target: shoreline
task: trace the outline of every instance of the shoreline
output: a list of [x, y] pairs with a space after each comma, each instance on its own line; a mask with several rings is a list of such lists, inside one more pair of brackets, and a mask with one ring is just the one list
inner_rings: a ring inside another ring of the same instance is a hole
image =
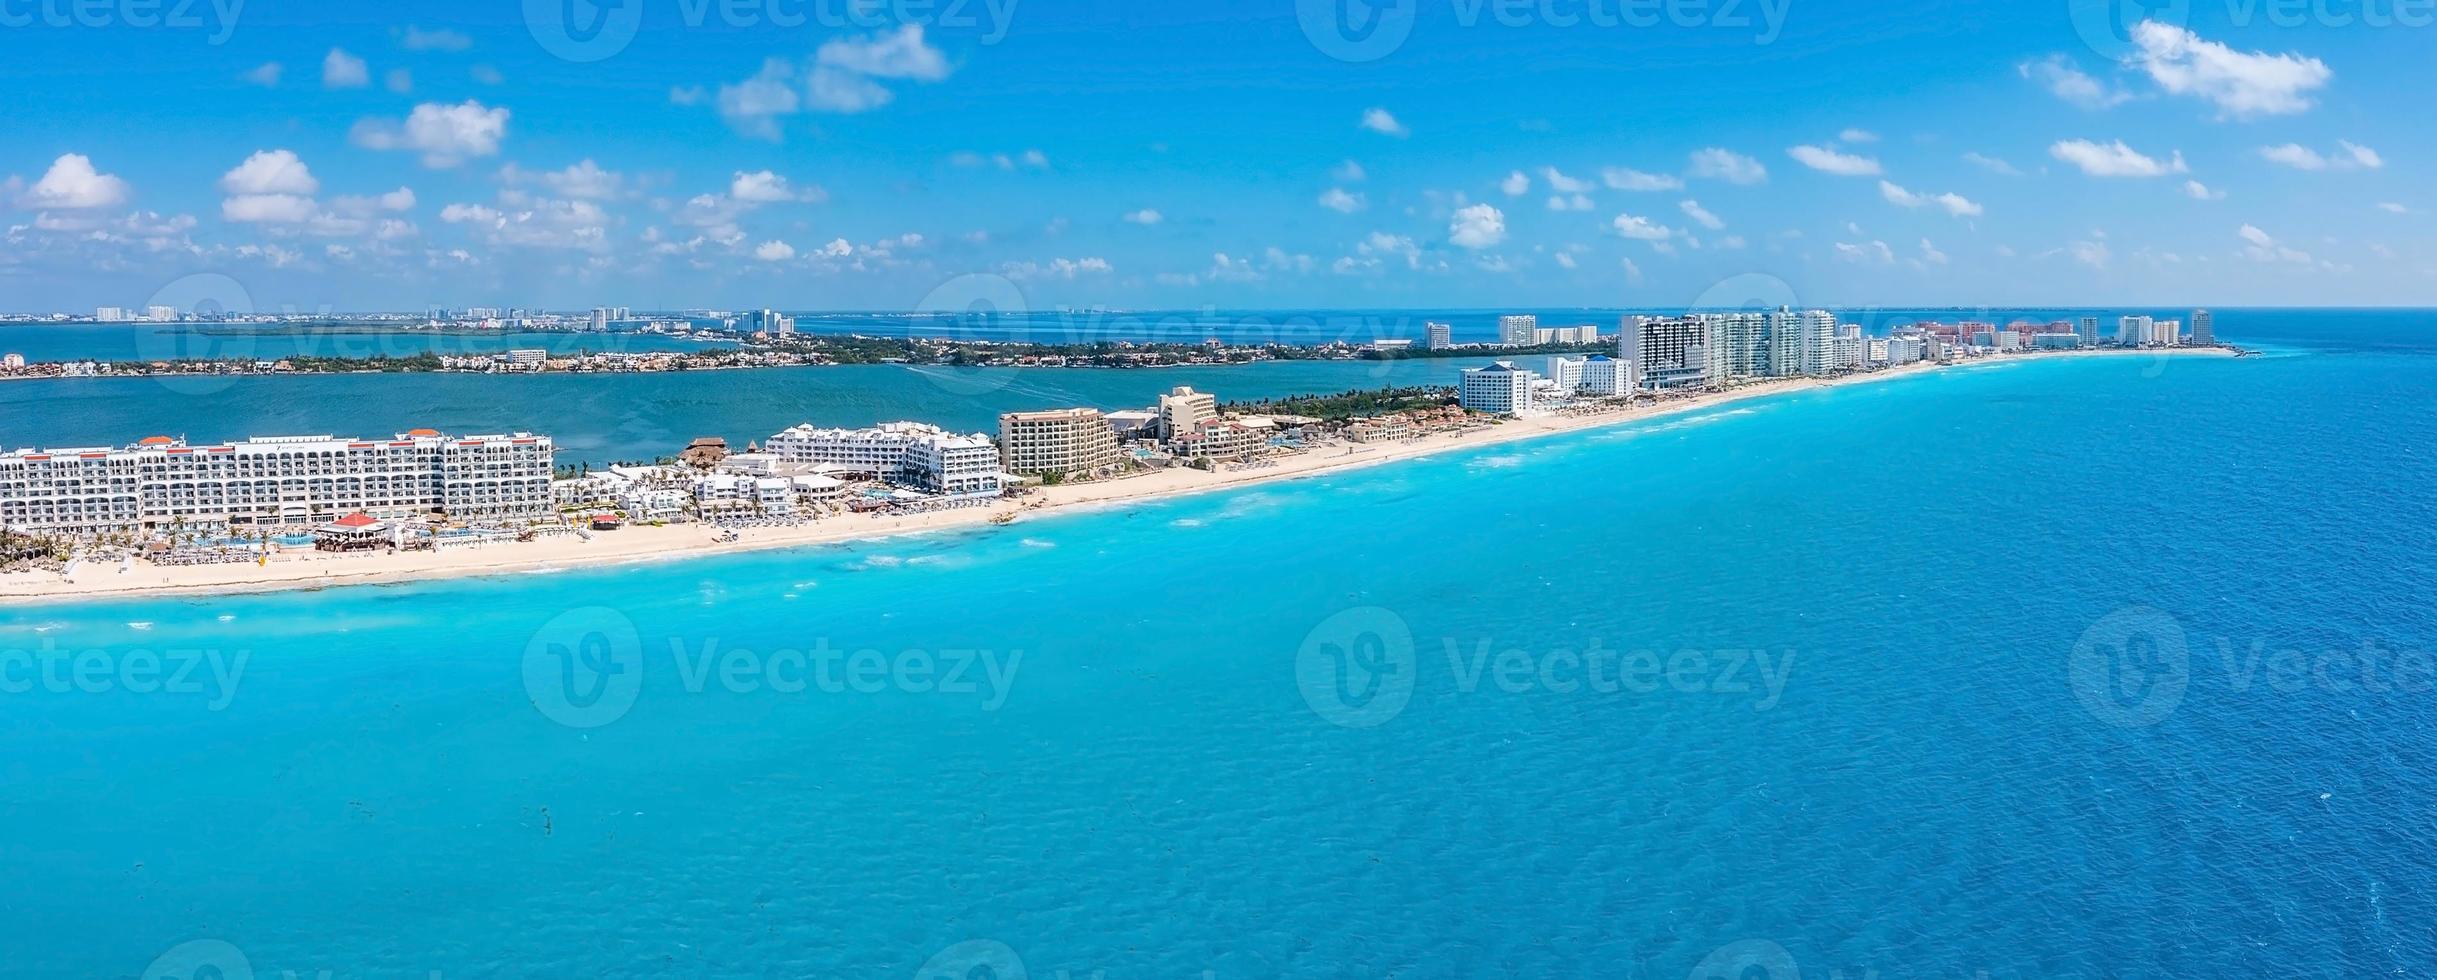
[[1025, 518], [1065, 511], [1079, 511], [1330, 474], [1457, 451], [1614, 427], [1770, 396], [1919, 377], [1971, 366], [2078, 357], [2237, 356], [2225, 347], [2162, 350], [2076, 350], [2014, 355], [1942, 364], [1928, 362], [1832, 379], [1776, 379], [1644, 406], [1586, 414], [1506, 420], [1486, 429], [1437, 434], [1401, 443], [1342, 445], [1214, 472], [1175, 467], [1113, 480], [1040, 487], [1024, 498], [935, 513], [884, 516], [842, 515], [792, 527], [740, 530], [737, 542], [716, 540], [724, 532], [704, 523], [598, 531], [590, 541], [571, 536], [531, 542], [498, 542], [438, 552], [375, 554], [282, 553], [263, 566], [252, 563], [161, 567], [138, 562], [123, 574], [116, 563], [86, 563], [71, 578], [48, 572], [0, 573], [0, 607], [130, 598], [253, 593], [515, 574], [549, 573], [589, 567], [684, 560], [760, 551], [839, 544], [981, 527], [1003, 513]]

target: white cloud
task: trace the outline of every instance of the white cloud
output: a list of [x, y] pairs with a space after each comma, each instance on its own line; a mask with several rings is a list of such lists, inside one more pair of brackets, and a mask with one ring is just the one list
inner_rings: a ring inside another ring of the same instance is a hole
[[385, 120], [361, 119], [351, 132], [351, 140], [360, 146], [378, 150], [401, 150], [419, 153], [426, 167], [451, 167], [471, 157], [496, 155], [510, 115], [508, 109], [486, 107], [474, 99], [455, 105], [428, 103], [417, 105], [402, 124]]
[[277, 62], [267, 62], [241, 74], [240, 78], [250, 84], [266, 87], [276, 87], [282, 76], [284, 68]]
[[790, 202], [818, 203], [827, 199], [827, 193], [819, 186], [793, 187], [786, 178], [767, 169], [753, 172], [735, 171], [728, 194], [734, 200], [751, 204]]
[[923, 26], [907, 23], [894, 33], [880, 33], [857, 39], [834, 39], [821, 45], [814, 56], [817, 64], [861, 75], [889, 79], [904, 79], [929, 82], [945, 79], [952, 71], [943, 53], [925, 42]]
[[1884, 241], [1874, 240], [1863, 244], [1857, 244], [1841, 242], [1832, 243], [1839, 259], [1851, 262], [1859, 263], [1892, 264], [1895, 260], [1892, 250]]
[[233, 195], [279, 194], [308, 196], [318, 193], [319, 184], [306, 165], [291, 150], [283, 149], [256, 151], [236, 167], [224, 174], [218, 183], [221, 191]]
[[1579, 194], [1592, 190], [1593, 186], [1590, 182], [1568, 176], [1553, 167], [1544, 167], [1541, 174], [1553, 192], [1564, 194]]
[[1685, 184], [1681, 179], [1671, 175], [1651, 174], [1628, 168], [1610, 167], [1602, 170], [1602, 181], [1611, 189], [1642, 192], [1655, 192], [1681, 190]]
[[1366, 110], [1361, 117], [1360, 126], [1365, 129], [1394, 137], [1403, 138], [1409, 136], [1409, 130], [1384, 108], [1374, 107]]
[[1146, 208], [1125, 214], [1123, 218], [1126, 222], [1146, 226], [1160, 224], [1165, 218], [1158, 210]]
[[2085, 240], [2073, 242], [2064, 250], [2077, 262], [2098, 270], [2105, 270], [2111, 258], [2111, 252], [2103, 242]]
[[1113, 266], [1103, 258], [1093, 257], [1074, 259], [1058, 257], [1045, 264], [1032, 262], [1010, 263], [1002, 265], [1002, 274], [1015, 280], [1052, 279], [1072, 280], [1084, 275], [1099, 275], [1113, 272]]
[[2262, 147], [2258, 152], [2265, 160], [2294, 169], [2312, 171], [2330, 170], [2381, 169], [2384, 164], [2382, 158], [2374, 149], [2347, 141], [2338, 140], [2338, 152], [2324, 156], [2309, 148], [2293, 143]]
[[1840, 176], [1870, 176], [1882, 173], [1881, 165], [1876, 159], [1840, 152], [1831, 148], [1809, 145], [1800, 145], [1788, 148], [1788, 155], [1802, 164], [1815, 170]]
[[1351, 213], [1361, 210], [1365, 205], [1364, 196], [1358, 193], [1351, 193], [1341, 188], [1331, 188], [1318, 197], [1318, 203], [1322, 206], [1343, 213]]
[[1722, 230], [1725, 226], [1725, 222], [1704, 208], [1695, 200], [1688, 199], [1680, 202], [1679, 208], [1688, 216], [1701, 225], [1712, 230]]
[[1850, 143], [1872, 143], [1879, 141], [1879, 136], [1873, 132], [1858, 128], [1846, 128], [1840, 132], [1838, 139], [1843, 142]]
[[413, 88], [412, 76], [410, 71], [405, 68], [396, 68], [388, 71], [384, 77], [384, 85], [386, 89], [394, 94], [410, 94]]
[[1561, 267], [1568, 270], [1578, 269], [1578, 262], [1570, 252], [1560, 251], [1553, 254], [1553, 260]]
[[793, 246], [782, 240], [770, 240], [760, 244], [753, 251], [755, 258], [767, 262], [782, 262], [795, 258], [796, 252]]
[[1925, 238], [1920, 241], [1921, 260], [1924, 264], [1935, 265], [1943, 265], [1949, 263], [1949, 256], [1935, 247], [1931, 241]]
[[2243, 254], [2259, 262], [2282, 262], [2308, 265], [2313, 261], [2308, 253], [2279, 244], [2272, 236], [2255, 226], [2245, 223], [2239, 227], [2237, 234], [2245, 243]]
[[1478, 250], [1493, 246], [1505, 240], [1506, 230], [1503, 213], [1489, 204], [1477, 204], [1457, 210], [1448, 228], [1449, 242], [1464, 248]]
[[602, 168], [589, 157], [560, 170], [535, 173], [523, 170], [512, 163], [503, 168], [500, 174], [502, 181], [512, 185], [536, 180], [560, 196], [580, 199], [603, 200], [619, 196], [624, 187], [624, 178], [620, 173]]
[[1498, 186], [1501, 191], [1511, 197], [1521, 196], [1529, 192], [1532, 180], [1523, 172], [1518, 169], [1502, 180]]
[[1583, 194], [1559, 194], [1550, 196], [1546, 202], [1548, 210], [1559, 212], [1582, 212], [1591, 210], [1596, 206], [1591, 198]]
[[1690, 170], [1693, 176], [1744, 185], [1760, 183], [1766, 180], [1766, 169], [1759, 161], [1723, 148], [1711, 147], [1693, 152], [1690, 156]]
[[2135, 151], [2121, 140], [2106, 145], [2078, 139], [2057, 142], [2050, 147], [2050, 155], [2057, 159], [2072, 164], [2089, 176], [2146, 178], [2185, 173], [2189, 171], [2178, 150], [2169, 161], [2163, 162]]
[[2326, 86], [2333, 74], [2323, 62], [2296, 54], [2241, 53], [2221, 43], [2204, 40], [2186, 28], [2157, 21], [2145, 21], [2134, 27], [2130, 37], [2139, 50], [2130, 60], [2168, 93], [2201, 97], [2216, 105], [2223, 116], [2242, 118], [2303, 112], [2315, 104], [2308, 94]]
[[398, 39], [402, 48], [417, 51], [463, 51], [472, 47], [473, 41], [468, 35], [451, 29], [438, 29], [426, 30], [413, 26], [407, 26]]
[[1917, 194], [1889, 181], [1881, 180], [1879, 186], [1882, 196], [1891, 203], [1908, 208], [1916, 208], [1933, 205], [1956, 217], [1975, 217], [1984, 213], [1981, 205], [1959, 195], [1950, 192], [1933, 195]]
[[[505, 209], [475, 204], [451, 203], [440, 211], [441, 221], [478, 228], [492, 244], [503, 246], [599, 251], [607, 245], [607, 230], [613, 219], [595, 202], [518, 198]], [[743, 240], [740, 235], [729, 244]]]
[[1332, 170], [1331, 175], [1336, 180], [1349, 183], [1363, 181], [1368, 177], [1364, 168], [1356, 161], [1348, 159]]
[[1654, 223], [1645, 218], [1628, 213], [1619, 213], [1611, 222], [1613, 229], [1621, 236], [1630, 239], [1657, 242], [1664, 242], [1675, 234], [1674, 230]]
[[2392, 202], [2382, 202], [2376, 206], [2381, 210], [2395, 214], [2407, 214], [2411, 213], [2410, 209], [2403, 204]]
[[2005, 160], [1984, 155], [1977, 152], [1967, 152], [1961, 157], [1966, 161], [1974, 164], [1990, 172], [2005, 176], [2022, 176], [2022, 172]]
[[335, 47], [327, 53], [323, 62], [322, 79], [325, 88], [355, 88], [369, 85], [370, 79], [368, 67], [364, 60]]
[[117, 176], [98, 172], [87, 156], [70, 153], [57, 157], [41, 178], [17, 196], [19, 206], [31, 209], [62, 209], [79, 210], [115, 207], [125, 202], [130, 195], [130, 184]]
[[225, 220], [236, 222], [291, 225], [298, 225], [310, 222], [321, 213], [317, 204], [310, 198], [295, 194], [248, 194], [229, 197], [222, 202], [222, 215]]
[[2118, 87], [2108, 85], [2085, 73], [2067, 56], [2059, 54], [2038, 62], [2025, 62], [2017, 66], [2019, 74], [2040, 84], [2058, 98], [2071, 104], [2090, 110], [2104, 110], [2131, 100], [2131, 94]]
[[1626, 276], [1629, 283], [1640, 283], [1643, 279], [1643, 274], [1641, 269], [1630, 257], [1620, 259], [1620, 265]]
[[2196, 180], [2187, 180], [2184, 186], [2185, 194], [2195, 200], [2208, 201], [2224, 200], [2225, 195], [2223, 191], [2210, 188]]

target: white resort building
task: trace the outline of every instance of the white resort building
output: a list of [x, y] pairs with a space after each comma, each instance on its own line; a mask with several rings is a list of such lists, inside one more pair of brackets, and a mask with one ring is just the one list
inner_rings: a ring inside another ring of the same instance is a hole
[[421, 428], [381, 441], [326, 436], [258, 437], [230, 444], [191, 446], [180, 440], [155, 435], [129, 447], [17, 451], [0, 456], [0, 525], [13, 529], [89, 533], [235, 525], [311, 525], [360, 511], [376, 518], [428, 517], [436, 513], [460, 520], [539, 518], [553, 513], [553, 445], [549, 437], [527, 433], [457, 437]]
[[1002, 489], [998, 450], [984, 434], [956, 435], [928, 423], [892, 422], [869, 428], [849, 429], [817, 429], [805, 423], [773, 435], [764, 443], [764, 451], [788, 462], [829, 465], [853, 471], [867, 471], [882, 479], [932, 492], [954, 495], [997, 495]]
[[1532, 387], [1538, 376], [1507, 361], [1498, 361], [1486, 366], [1462, 370], [1458, 401], [1466, 410], [1497, 415], [1523, 415], [1534, 410]]

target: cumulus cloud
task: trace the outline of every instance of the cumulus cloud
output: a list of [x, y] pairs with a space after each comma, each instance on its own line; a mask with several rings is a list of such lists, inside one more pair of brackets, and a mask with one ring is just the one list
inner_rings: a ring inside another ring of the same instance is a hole
[[324, 87], [333, 89], [366, 87], [370, 82], [369, 68], [364, 60], [335, 47], [327, 53], [323, 62], [322, 79]]
[[2021, 176], [2022, 172], [2007, 161], [1975, 152], [1966, 152], [1961, 158], [1990, 172], [2005, 176]]
[[2040, 61], [2022, 63], [2017, 66], [2019, 75], [2036, 82], [2063, 101], [2089, 110], [2104, 110], [2130, 100], [2133, 96], [2119, 87], [2106, 84], [2082, 71], [2069, 57], [2059, 54]]
[[117, 176], [99, 172], [88, 157], [81, 154], [69, 153], [57, 157], [41, 178], [16, 195], [19, 206], [31, 209], [83, 210], [114, 207], [124, 203], [130, 195], [130, 184]]
[[1478, 250], [1497, 245], [1506, 238], [1506, 230], [1503, 213], [1493, 206], [1486, 204], [1476, 204], [1456, 210], [1448, 228], [1449, 242], [1464, 248]]
[[1839, 242], [1833, 244], [1837, 257], [1845, 261], [1863, 264], [1891, 264], [1896, 260], [1891, 248], [1882, 240], [1873, 240], [1862, 244]]
[[795, 258], [796, 250], [789, 243], [779, 240], [770, 240], [762, 243], [755, 248], [753, 253], [756, 259], [767, 262], [780, 262]]
[[833, 39], [821, 45], [807, 65], [783, 58], [767, 58], [755, 74], [738, 82], [720, 85], [715, 95], [698, 86], [680, 86], [671, 90], [671, 102], [685, 106], [712, 102], [723, 119], [743, 135], [775, 141], [783, 138], [779, 118], [805, 111], [850, 114], [872, 111], [892, 103], [896, 93], [886, 82], [934, 83], [945, 79], [954, 71], [943, 52], [926, 41], [922, 25], [908, 23], [897, 30], [860, 37]]
[[1165, 219], [1159, 210], [1146, 208], [1124, 214], [1122, 219], [1129, 223], [1147, 226], [1159, 224]]
[[1722, 230], [1725, 226], [1725, 222], [1704, 208], [1695, 200], [1688, 199], [1680, 202], [1679, 208], [1694, 221], [1711, 230]]
[[1322, 206], [1343, 213], [1351, 213], [1361, 210], [1365, 205], [1364, 196], [1358, 193], [1352, 193], [1340, 188], [1331, 188], [1319, 196], [1318, 203]]
[[728, 195], [734, 200], [751, 204], [794, 202], [817, 203], [826, 199], [826, 192], [818, 186], [794, 187], [788, 179], [769, 170], [752, 172], [736, 171], [732, 179]]
[[399, 37], [400, 46], [411, 51], [441, 51], [456, 52], [472, 48], [473, 42], [469, 35], [450, 29], [424, 29], [411, 25], [404, 28]]
[[1740, 185], [1756, 184], [1766, 180], [1766, 169], [1759, 161], [1723, 148], [1711, 147], [1693, 152], [1690, 156], [1690, 171], [1693, 176], [1708, 179], [1716, 179]]
[[2385, 165], [2382, 158], [2374, 149], [2347, 141], [2338, 140], [2338, 151], [2324, 156], [2312, 149], [2293, 143], [2262, 147], [2258, 152], [2265, 160], [2284, 166], [2305, 171], [2379, 169]]
[[2311, 263], [2312, 258], [2308, 253], [2282, 245], [2266, 232], [2251, 224], [2245, 223], [2238, 228], [2237, 235], [2245, 243], [2241, 253], [2259, 262], [2307, 264]]
[[1385, 108], [1374, 107], [1366, 110], [1361, 117], [1359, 124], [1363, 129], [1401, 139], [1410, 135], [1410, 131]]
[[280, 194], [309, 196], [318, 193], [319, 183], [299, 157], [285, 148], [255, 152], [234, 168], [223, 175], [219, 183], [221, 190], [231, 195]]
[[277, 86], [282, 76], [284, 69], [279, 62], [268, 62], [240, 74], [240, 78], [250, 84], [268, 88]]
[[1680, 190], [1684, 185], [1682, 180], [1672, 175], [1647, 173], [1629, 168], [1611, 167], [1602, 170], [1602, 181], [1610, 189], [1643, 192], [1658, 192]]
[[1529, 192], [1531, 184], [1529, 176], [1518, 169], [1501, 181], [1498, 186], [1501, 191], [1511, 197], [1521, 196]]
[[1001, 272], [1009, 278], [1021, 281], [1043, 279], [1073, 280], [1086, 275], [1101, 275], [1113, 272], [1113, 266], [1103, 258], [1094, 256], [1075, 259], [1060, 257], [1046, 263], [1024, 262], [1002, 264]]
[[2197, 180], [2186, 180], [2184, 190], [2187, 196], [2195, 200], [2208, 201], [2222, 200], [2225, 196], [2223, 191], [2210, 188]]
[[1788, 148], [1788, 155], [1808, 168], [1839, 176], [1873, 176], [1882, 173], [1881, 165], [1873, 158], [1844, 153], [1832, 148], [1812, 145], [1799, 145]]
[[2315, 104], [2310, 94], [2323, 87], [2332, 79], [2332, 71], [2320, 60], [2299, 55], [2236, 51], [2224, 44], [2205, 40], [2186, 28], [2157, 21], [2145, 21], [2134, 27], [2130, 36], [2137, 49], [2130, 61], [2168, 93], [2202, 98], [2217, 106], [2222, 116], [2239, 118], [2300, 113]]
[[351, 132], [351, 140], [357, 145], [376, 150], [398, 150], [418, 153], [426, 166], [438, 168], [454, 166], [469, 158], [495, 155], [506, 132], [509, 109], [488, 107], [473, 99], [454, 105], [431, 103], [418, 104], [402, 123], [388, 120], [360, 119]]
[[501, 169], [500, 178], [505, 184], [516, 185], [531, 182], [540, 184], [559, 196], [578, 199], [603, 200], [617, 197], [624, 189], [624, 177], [620, 173], [602, 168], [593, 159], [587, 158], [560, 170], [539, 172], [526, 171], [512, 163]]
[[2089, 176], [2147, 178], [2186, 173], [2188, 168], [2177, 150], [2168, 161], [2161, 161], [2138, 152], [2120, 140], [2107, 144], [2078, 139], [2057, 142], [2050, 147], [2050, 156], [2073, 165]]
[[1889, 181], [1881, 180], [1879, 186], [1882, 196], [1891, 203], [1908, 208], [1935, 206], [1956, 217], [1975, 217], [1984, 213], [1981, 205], [1952, 192], [1931, 195], [1915, 193]]
[[1619, 213], [1611, 222], [1612, 227], [1620, 236], [1630, 239], [1655, 242], [1663, 242], [1674, 236], [1675, 230], [1657, 224], [1643, 217], [1627, 213]]

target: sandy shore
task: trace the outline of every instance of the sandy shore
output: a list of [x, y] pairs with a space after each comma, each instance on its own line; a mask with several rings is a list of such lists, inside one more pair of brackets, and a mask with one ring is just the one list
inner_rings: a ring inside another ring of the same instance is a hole
[[1021, 499], [935, 513], [892, 516], [844, 515], [794, 527], [744, 530], [736, 542], [718, 540], [725, 532], [700, 524], [629, 528], [594, 534], [590, 541], [572, 536], [468, 546], [437, 552], [338, 555], [298, 549], [275, 555], [266, 563], [160, 567], [139, 561], [122, 574], [116, 561], [86, 563], [66, 578], [51, 572], [0, 573], [0, 604], [165, 594], [260, 591], [589, 567], [851, 541], [986, 525], [995, 516], [1012, 512], [1022, 518], [1062, 509], [1113, 504], [1259, 484], [1692, 412], [1734, 402], [1802, 390], [1874, 383], [1954, 369], [2059, 357], [2232, 356], [2221, 348], [2189, 348], [2170, 351], [2061, 351], [1965, 361], [1954, 365], [1922, 364], [1833, 379], [1787, 379], [1753, 383], [1727, 391], [1596, 413], [1511, 420], [1485, 428], [1435, 435], [1405, 443], [1326, 447], [1252, 467], [1228, 466], [1217, 472], [1178, 467], [1115, 480], [1044, 487]]

